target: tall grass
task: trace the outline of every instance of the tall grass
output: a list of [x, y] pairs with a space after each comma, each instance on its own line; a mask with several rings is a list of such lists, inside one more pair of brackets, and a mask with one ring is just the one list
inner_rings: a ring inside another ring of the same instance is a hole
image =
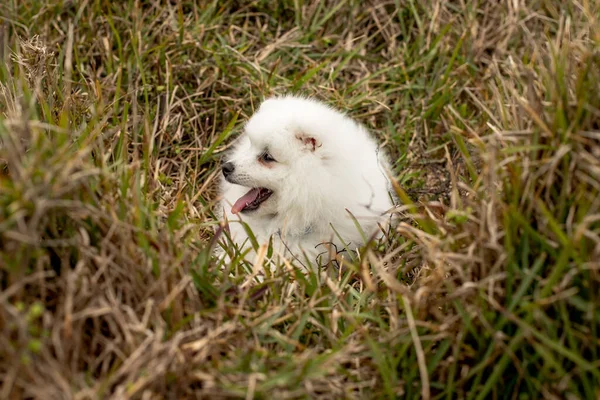
[[[7, 0], [0, 9], [0, 398], [460, 398], [597, 398], [600, 394], [600, 86], [600, 5], [590, 1], [347, 1], [211, 2]], [[212, 250], [224, 236], [212, 211], [217, 200], [218, 163], [255, 107], [266, 96], [289, 92], [313, 95], [343, 109], [370, 128], [393, 157], [394, 187], [402, 203], [395, 212], [399, 224], [381, 241], [362, 250], [359, 257], [336, 268], [303, 274], [294, 260], [279, 266], [262, 281], [254, 279], [262, 264], [251, 265], [233, 248], [228, 263], [212, 258]]]

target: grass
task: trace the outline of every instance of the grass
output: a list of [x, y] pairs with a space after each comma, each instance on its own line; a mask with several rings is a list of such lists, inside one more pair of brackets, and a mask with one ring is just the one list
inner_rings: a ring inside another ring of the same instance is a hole
[[[600, 86], [600, 7], [595, 1], [475, 1], [235, 1], [211, 2], [6, 0], [0, 8], [0, 398], [435, 398], [598, 398], [600, 394]], [[370, 128], [392, 156], [396, 191], [403, 202], [396, 213], [399, 223], [383, 242], [365, 248], [358, 259], [340, 268], [302, 275], [293, 259], [259, 284], [252, 273], [261, 265], [248, 265], [236, 251], [227, 266], [211, 257], [217, 223], [212, 212], [217, 198], [218, 162], [253, 110], [265, 96], [289, 92], [315, 96], [343, 109]]]

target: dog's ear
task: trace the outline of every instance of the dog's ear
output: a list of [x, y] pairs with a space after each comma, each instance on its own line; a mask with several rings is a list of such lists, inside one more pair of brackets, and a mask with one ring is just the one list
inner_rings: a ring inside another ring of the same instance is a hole
[[298, 133], [300, 134], [296, 134], [296, 139], [298, 139], [302, 144], [305, 149], [311, 152], [315, 152], [318, 148], [322, 146], [322, 143], [316, 138], [312, 136], [302, 133]]

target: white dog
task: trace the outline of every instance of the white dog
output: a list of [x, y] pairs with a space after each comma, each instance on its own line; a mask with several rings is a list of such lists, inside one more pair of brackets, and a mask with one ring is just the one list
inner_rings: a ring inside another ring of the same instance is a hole
[[[275, 253], [294, 257], [303, 263], [307, 260], [312, 266], [328, 262], [321, 257], [361, 246], [377, 230], [378, 224], [386, 219], [384, 213], [393, 207], [387, 175], [388, 164], [379, 148], [363, 127], [341, 113], [315, 100], [290, 96], [267, 99], [248, 122], [238, 144], [222, 166], [223, 173], [221, 210], [228, 223], [232, 240], [242, 249], [253, 247], [240, 220], [250, 227], [259, 245], [273, 240]], [[357, 220], [363, 230], [357, 229]]]

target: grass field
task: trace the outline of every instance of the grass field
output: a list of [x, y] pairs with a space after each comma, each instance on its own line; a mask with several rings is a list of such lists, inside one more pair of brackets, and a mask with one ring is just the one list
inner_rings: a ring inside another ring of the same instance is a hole
[[[565, 399], [600, 398], [600, 2], [593, 0], [359, 0], [211, 1], [4, 0], [0, 6], [0, 399], [200, 398], [293, 399], [298, 398]], [[211, 257], [220, 159], [260, 101], [270, 95], [293, 92], [314, 96], [336, 106], [367, 126], [392, 156], [396, 192], [403, 203], [397, 208], [398, 227], [383, 240], [364, 249], [356, 261], [304, 276], [290, 261], [260, 283], [251, 273], [256, 268], [236, 257], [226, 266]]]

